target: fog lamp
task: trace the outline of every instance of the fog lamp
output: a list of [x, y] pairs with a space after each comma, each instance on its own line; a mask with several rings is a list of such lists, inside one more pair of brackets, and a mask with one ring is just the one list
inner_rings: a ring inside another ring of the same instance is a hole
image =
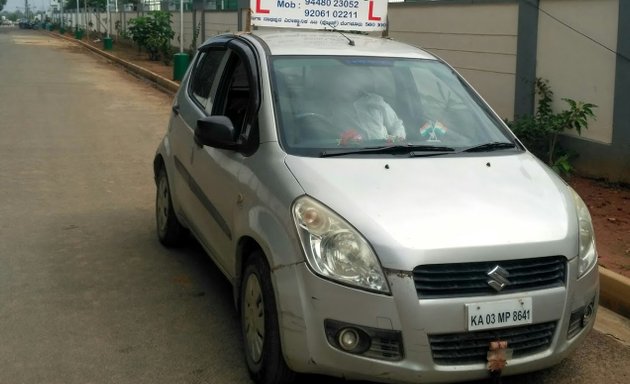
[[343, 328], [339, 333], [338, 338], [338, 342], [341, 348], [347, 351], [351, 351], [355, 349], [359, 343], [360, 339], [357, 331], [351, 328]]
[[327, 340], [331, 346], [343, 352], [375, 359], [393, 361], [399, 361], [403, 359], [403, 354], [402, 335], [400, 331], [388, 329], [380, 329], [363, 326], [327, 319], [324, 323]]
[[594, 302], [592, 302], [586, 306], [583, 313], [582, 320], [582, 327], [585, 327], [588, 323], [592, 316], [594, 312]]

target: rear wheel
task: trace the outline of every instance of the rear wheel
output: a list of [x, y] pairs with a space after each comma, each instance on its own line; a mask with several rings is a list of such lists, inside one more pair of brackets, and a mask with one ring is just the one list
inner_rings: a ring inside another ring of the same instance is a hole
[[261, 252], [255, 252], [249, 258], [244, 270], [241, 286], [241, 320], [247, 367], [253, 380], [260, 384], [285, 384], [293, 382], [296, 374], [288, 368], [283, 357], [279, 332], [278, 318], [273, 288], [270, 278], [269, 268]]
[[179, 222], [174, 212], [168, 179], [164, 168], [161, 168], [158, 173], [157, 180], [156, 207], [156, 220], [158, 237], [161, 243], [166, 246], [176, 246], [181, 244], [186, 237], [187, 231]]

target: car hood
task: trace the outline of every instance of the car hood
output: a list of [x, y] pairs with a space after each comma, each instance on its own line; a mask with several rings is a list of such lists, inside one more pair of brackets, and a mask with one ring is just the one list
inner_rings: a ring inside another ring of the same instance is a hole
[[562, 180], [529, 153], [514, 154], [485, 156], [475, 155], [458, 157], [394, 158], [339, 157], [333, 158], [315, 158], [287, 156], [286, 164], [306, 193], [331, 208], [362, 233], [375, 250], [384, 267], [393, 269], [408, 270], [421, 263], [444, 263], [474, 261], [487, 261], [559, 255], [576, 256], [578, 245], [575, 204], [570, 190]]

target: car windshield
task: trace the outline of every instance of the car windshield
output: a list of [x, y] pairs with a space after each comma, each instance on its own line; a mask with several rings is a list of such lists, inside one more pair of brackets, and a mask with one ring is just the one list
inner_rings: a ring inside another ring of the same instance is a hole
[[[436, 60], [389, 58], [322, 56], [278, 56], [271, 59], [273, 90], [279, 134], [283, 146], [288, 153], [309, 156], [320, 156], [333, 150], [337, 153], [347, 151], [353, 155], [378, 153], [379, 148], [388, 146], [407, 147], [415, 153], [443, 148], [450, 153], [490, 143], [513, 143], [512, 137], [469, 88], [450, 67]], [[386, 151], [384, 153], [401, 153], [405, 151]], [[492, 146], [493, 150], [510, 147]]]

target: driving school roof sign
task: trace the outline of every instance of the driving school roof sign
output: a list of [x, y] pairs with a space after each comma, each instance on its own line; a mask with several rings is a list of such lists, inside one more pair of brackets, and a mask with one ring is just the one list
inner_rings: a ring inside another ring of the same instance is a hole
[[334, 28], [338, 30], [369, 31], [376, 31], [385, 30], [387, 25], [387, 8], [388, 0], [250, 0], [251, 12], [251, 23], [255, 26], [318, 29]]

